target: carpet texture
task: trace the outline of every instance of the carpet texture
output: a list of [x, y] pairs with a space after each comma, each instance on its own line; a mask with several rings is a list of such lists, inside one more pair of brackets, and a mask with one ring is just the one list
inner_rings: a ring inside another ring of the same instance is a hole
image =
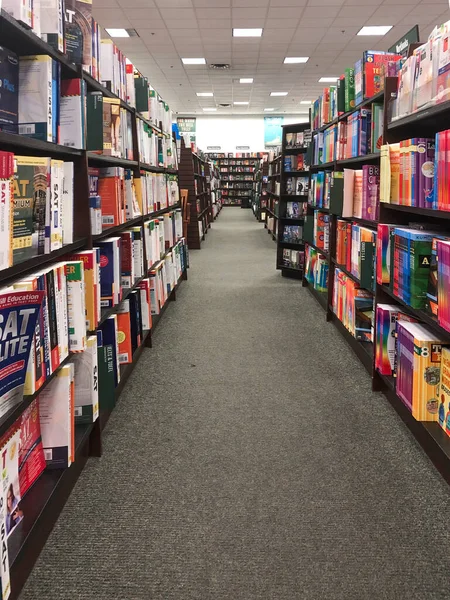
[[326, 323], [322, 309], [298, 281], [283, 278], [275, 269], [275, 244], [249, 211], [226, 207], [208, 234], [202, 251], [192, 251], [189, 275], [155, 333], [153, 350], [145, 350], [104, 433], [104, 457], [89, 461], [22, 594], [21, 600], [427, 600], [449, 598], [450, 549], [447, 519], [450, 509], [448, 488], [384, 397], [370, 391], [370, 378], [334, 327]]

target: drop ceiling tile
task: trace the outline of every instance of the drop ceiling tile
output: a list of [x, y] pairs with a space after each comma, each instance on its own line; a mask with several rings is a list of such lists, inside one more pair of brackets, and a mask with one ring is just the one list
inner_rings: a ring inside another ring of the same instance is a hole
[[419, 4], [416, 6], [409, 12], [408, 16], [412, 17], [413, 16], [427, 16], [431, 19], [436, 16], [436, 17], [442, 14], [446, 7], [442, 4], [431, 3], [427, 4]]
[[209, 19], [217, 19], [217, 27], [221, 27], [222, 19], [231, 19], [231, 7], [222, 7], [220, 8], [203, 8], [196, 11], [197, 18], [200, 20]]
[[125, 27], [129, 27], [129, 22], [126, 16], [124, 11], [120, 8], [98, 8], [95, 10], [93, 10], [93, 17], [100, 23], [103, 28], [118, 27], [124, 27], [124, 23], [126, 23]]
[[[141, 7], [152, 8], [156, 7], [154, 0], [117, 0], [120, 5], [124, 8], [128, 9], [133, 8], [139, 8]], [[94, 3], [94, 8], [97, 3], [95, 1]]]
[[232, 6], [232, 19], [248, 19], [265, 17], [265, 13], [264, 15], [256, 11], [251, 7], [247, 7], [243, 8]]
[[[299, 23], [299, 18], [284, 19], [284, 18], [279, 19], [273, 18], [267, 21], [268, 28], [271, 30], [277, 29], [279, 37], [284, 35], [280, 30], [285, 30], [289, 31], [289, 29], [296, 28]], [[264, 29], [263, 38], [266, 36], [267, 29]]]
[[[192, 5], [192, 0], [152, 0], [161, 8], [192, 8], [193, 4]], [[96, 1], [98, 0], [93, 0]]]
[[[275, 7], [269, 8], [268, 15], [268, 20], [275, 19], [298, 19], [302, 14], [304, 10], [303, 6], [295, 6], [291, 7]], [[270, 20], [267, 24], [270, 25]]]
[[365, 5], [361, 6], [343, 6], [339, 12], [338, 15], [339, 18], [348, 18], [346, 17], [352, 18], [361, 17], [361, 19], [370, 17], [375, 11], [377, 7], [373, 5]]
[[164, 20], [178, 20], [183, 19], [192, 20], [196, 18], [196, 15], [194, 9], [182, 8], [159, 8], [161, 15]]
[[304, 6], [308, 3], [311, 4], [311, 0], [298, 0], [270, 0], [270, 6], [273, 7], [289, 7]]
[[166, 25], [164, 21], [160, 18], [143, 18], [145, 17], [137, 18], [135, 16], [135, 11], [129, 11], [129, 16], [130, 22], [135, 29], [138, 30], [141, 28], [145, 29], [149, 29], [154, 31], [158, 29], [166, 29]]
[[200, 8], [207, 7], [205, 8], [216, 7], [227, 7], [231, 6], [231, 0], [192, 0], [193, 3], [196, 8]]
[[269, 5], [269, 0], [232, 0], [232, 6], [235, 7], [254, 7], [263, 10]]
[[97, 9], [110, 8], [119, 9], [121, 8], [118, 1], [116, 0], [96, 0], [95, 5], [96, 6], [92, 8], [94, 12], [94, 8]]
[[215, 29], [213, 30], [228, 29], [231, 33], [232, 24], [231, 19], [221, 19], [220, 21], [210, 18], [212, 19], [198, 19], [198, 23], [200, 28]]
[[311, 31], [311, 29], [318, 29], [325, 30], [333, 24], [334, 18], [330, 17], [322, 17], [321, 19], [315, 18], [308, 18], [302, 17], [299, 23], [298, 30], [295, 37], [298, 37], [297, 34], [299, 30], [304, 33], [307, 31]]

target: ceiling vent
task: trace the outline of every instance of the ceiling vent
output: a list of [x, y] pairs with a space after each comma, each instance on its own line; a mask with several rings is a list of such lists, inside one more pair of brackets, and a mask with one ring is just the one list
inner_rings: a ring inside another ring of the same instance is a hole
[[231, 65], [227, 63], [211, 63], [209, 66], [210, 69], [223, 70], [227, 70], [231, 68]]

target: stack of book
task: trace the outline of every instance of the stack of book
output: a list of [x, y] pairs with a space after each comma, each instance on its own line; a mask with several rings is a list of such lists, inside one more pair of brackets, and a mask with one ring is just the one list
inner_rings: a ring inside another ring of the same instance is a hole
[[327, 258], [314, 248], [306, 244], [305, 253], [305, 278], [313, 287], [315, 289], [320, 292], [326, 292], [328, 288], [328, 283], [329, 267]]
[[337, 317], [351, 334], [355, 338], [360, 341], [372, 341], [373, 335], [373, 307], [374, 299], [372, 293], [360, 287], [357, 283], [340, 269], [336, 268], [334, 274], [333, 301], [333, 311]]

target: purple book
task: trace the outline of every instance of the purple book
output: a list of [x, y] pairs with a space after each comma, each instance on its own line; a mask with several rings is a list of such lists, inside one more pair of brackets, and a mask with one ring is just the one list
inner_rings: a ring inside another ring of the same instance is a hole
[[424, 176], [422, 170], [423, 165], [426, 161], [427, 149], [427, 138], [417, 138], [417, 153], [415, 153], [415, 190], [416, 206], [420, 208], [425, 208], [425, 187]]
[[362, 205], [362, 218], [369, 220], [378, 220], [380, 170], [378, 166], [370, 165], [363, 165], [362, 169], [363, 173]]
[[413, 371], [414, 373], [414, 335], [408, 329], [408, 325], [397, 322], [398, 337], [397, 342], [398, 363], [397, 378], [397, 394], [409, 410], [412, 411]]

